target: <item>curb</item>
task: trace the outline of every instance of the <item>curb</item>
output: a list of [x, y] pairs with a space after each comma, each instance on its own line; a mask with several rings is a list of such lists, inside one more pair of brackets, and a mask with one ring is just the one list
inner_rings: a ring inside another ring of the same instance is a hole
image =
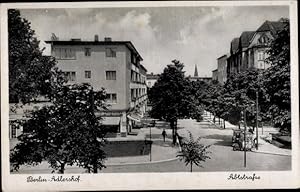
[[215, 122], [214, 124], [212, 120], [205, 117], [203, 117], [203, 119], [207, 119], [206, 120], [217, 128], [220, 129], [224, 129], [222, 127], [215, 124]]
[[290, 157], [293, 155], [279, 153], [268, 152], [262, 151], [250, 151], [254, 153], [268, 154], [273, 155], [286, 156], [290, 156]]
[[149, 164], [160, 163], [164, 162], [173, 161], [179, 159], [179, 157], [177, 157], [175, 158], [163, 160], [154, 161], [144, 162], [140, 162], [124, 163], [109, 163], [105, 165], [107, 166], [116, 166], [131, 165], [136, 165]]

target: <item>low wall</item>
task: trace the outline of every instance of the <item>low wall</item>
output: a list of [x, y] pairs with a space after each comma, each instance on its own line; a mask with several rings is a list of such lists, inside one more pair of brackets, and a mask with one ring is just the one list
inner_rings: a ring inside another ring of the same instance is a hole
[[150, 153], [151, 147], [152, 142], [148, 140], [132, 140], [130, 141], [107, 141], [109, 142], [105, 145], [103, 150], [104, 150], [107, 155], [107, 157], [117, 157], [130, 156], [147, 155]]

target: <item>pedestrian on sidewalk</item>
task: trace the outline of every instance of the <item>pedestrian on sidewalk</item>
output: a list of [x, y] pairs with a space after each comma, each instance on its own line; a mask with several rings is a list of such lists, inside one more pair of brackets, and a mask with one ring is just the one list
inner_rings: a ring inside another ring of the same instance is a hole
[[163, 139], [165, 143], [165, 139], [167, 135], [165, 130], [164, 128], [162, 133]]

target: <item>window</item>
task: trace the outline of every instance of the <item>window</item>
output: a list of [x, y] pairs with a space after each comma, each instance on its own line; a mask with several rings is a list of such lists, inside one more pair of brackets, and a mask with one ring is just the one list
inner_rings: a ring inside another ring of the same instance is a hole
[[75, 81], [76, 79], [76, 73], [74, 72], [63, 72], [65, 76], [65, 78], [69, 81]]
[[136, 64], [136, 57], [132, 52], [131, 54], [131, 62], [135, 64]]
[[264, 60], [264, 52], [258, 52], [258, 60]]
[[58, 59], [75, 59], [75, 51], [71, 48], [55, 48], [53, 52], [55, 58]]
[[91, 48], [85, 48], [85, 56], [91, 56]]
[[260, 38], [259, 41], [259, 42], [263, 44], [268, 42], [269, 41], [268, 37], [264, 36]]
[[131, 101], [134, 101], [136, 97], [135, 93], [135, 89], [131, 89]]
[[110, 103], [117, 103], [117, 94], [115, 93], [108, 93], [107, 96], [107, 101]]
[[15, 124], [13, 123], [15, 122], [10, 122], [11, 134], [11, 138], [16, 138], [17, 136], [17, 129], [16, 131], [17, 128]]
[[85, 71], [85, 78], [91, 78], [91, 71]]
[[116, 71], [106, 71], [106, 80], [116, 80]]
[[116, 49], [114, 48], [106, 48], [106, 57], [116, 57]]

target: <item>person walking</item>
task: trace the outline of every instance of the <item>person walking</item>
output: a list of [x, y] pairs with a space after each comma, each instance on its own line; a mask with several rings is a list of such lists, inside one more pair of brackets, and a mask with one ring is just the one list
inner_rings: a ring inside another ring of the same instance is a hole
[[165, 142], [166, 134], [167, 136], [165, 129], [163, 129], [162, 134], [164, 142]]

